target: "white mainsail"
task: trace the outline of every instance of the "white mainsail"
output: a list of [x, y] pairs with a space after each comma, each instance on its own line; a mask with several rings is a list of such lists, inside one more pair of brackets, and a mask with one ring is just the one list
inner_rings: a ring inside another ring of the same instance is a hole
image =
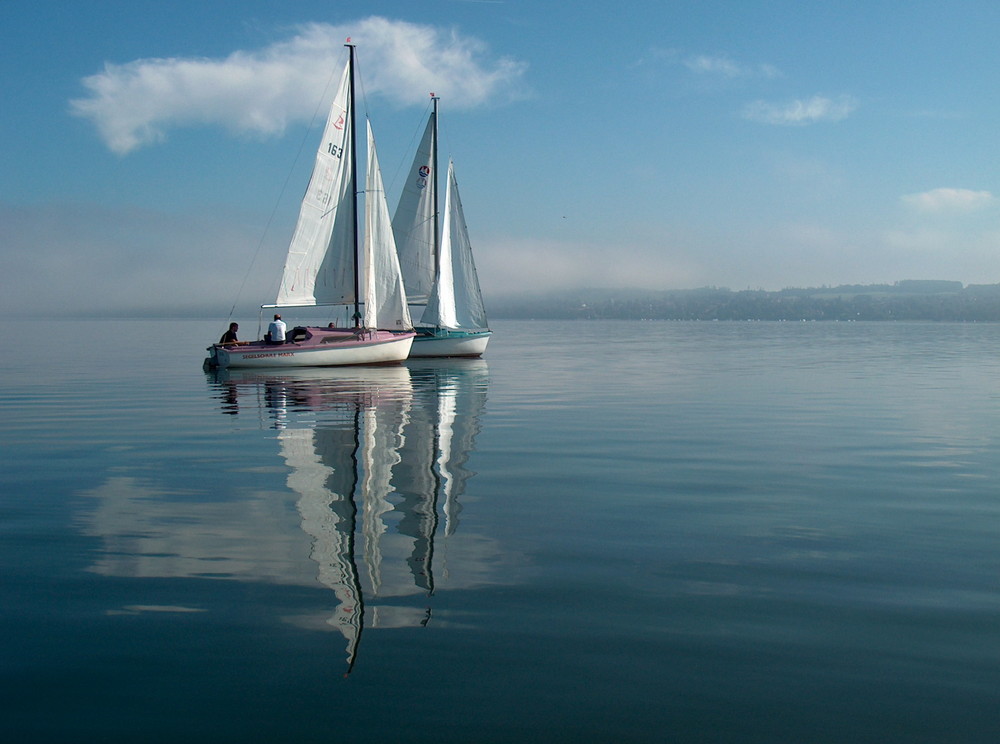
[[364, 250], [365, 296], [364, 327], [394, 330], [410, 330], [412, 326], [398, 260], [394, 238], [371, 126], [368, 121], [368, 161], [365, 197], [365, 235]]
[[421, 304], [426, 303], [432, 289], [435, 272], [435, 252], [437, 216], [434, 195], [436, 156], [436, 112], [431, 114], [404, 185], [392, 222], [408, 302]]
[[460, 329], [486, 329], [488, 324], [457, 184], [453, 162], [449, 161], [448, 176], [445, 203], [445, 216], [438, 263], [438, 270], [432, 293], [421, 319], [421, 323], [441, 328]]
[[351, 303], [355, 301], [354, 252], [356, 225], [351, 200], [356, 189], [352, 167], [352, 120], [349, 101], [351, 66], [348, 62], [329, 113], [309, 184], [301, 204], [298, 220], [289, 248], [275, 306], [305, 306], [309, 305]]

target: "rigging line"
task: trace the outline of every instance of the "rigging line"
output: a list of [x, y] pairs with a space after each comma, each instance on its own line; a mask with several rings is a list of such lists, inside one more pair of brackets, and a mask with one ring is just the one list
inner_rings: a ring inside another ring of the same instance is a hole
[[[408, 154], [415, 151], [415, 143], [422, 132], [422, 122], [426, 122], [427, 117], [431, 107], [430, 98], [424, 109], [422, 117], [418, 120], [410, 141], [408, 148], [404, 150], [402, 157], [396, 161], [397, 165], [385, 188], [387, 194], [392, 192], [400, 175], [408, 165]], [[356, 56], [355, 66], [357, 71], [357, 79], [360, 87], [365, 119], [371, 120], [364, 80], [359, 59]], [[383, 171], [383, 180], [386, 175]]]
[[[355, 53], [354, 60], [354, 73], [355, 85], [360, 87], [360, 96], [362, 103], [361, 107], [367, 130], [371, 130], [370, 119], [370, 114], [368, 106], [367, 97], [364, 81], [364, 76], [361, 70], [361, 66], [359, 56]], [[360, 188], [355, 183], [355, 190], [358, 195], [368, 194], [366, 190], [368, 186], [367, 177], [367, 167], [366, 169], [366, 176], [364, 185]], [[367, 146], [368, 139], [366, 130], [366, 136], [365, 141]], [[370, 158], [370, 154], [366, 152], [366, 157]], [[354, 156], [357, 157], [357, 152]]]
[[360, 94], [362, 101], [362, 107], [365, 119], [370, 119], [370, 115], [368, 107], [366, 90], [364, 83], [364, 77], [361, 70], [361, 66], [359, 56], [355, 54], [355, 75], [356, 83], [360, 88]]
[[432, 99], [428, 99], [427, 103], [413, 130], [411, 138], [401, 157], [397, 161], [397, 165], [387, 185], [387, 192], [391, 192], [395, 187], [395, 183], [405, 169], [409, 168], [409, 161], [413, 158], [412, 154], [416, 151], [417, 143], [423, 132], [431, 107], [431, 103]]
[[271, 212], [266, 222], [246, 272], [241, 283], [228, 316], [228, 320], [232, 319], [237, 305], [264, 243], [265, 239], [283, 198], [304, 148], [312, 133], [316, 120], [323, 108], [332, 82], [337, 74], [337, 66], [331, 64], [331, 71], [324, 88], [323, 92], [316, 105], [308, 126], [304, 131], [294, 158], [287, 173]]
[[[367, 96], [364, 80], [364, 76], [361, 70], [361, 65], [358, 55], [355, 55], [355, 75], [356, 83], [360, 88], [360, 93], [363, 115], [367, 128], [371, 129], [370, 120], [370, 113], [368, 105]], [[367, 194], [367, 177], [364, 186], [364, 187], [357, 190], [359, 194]], [[367, 134], [366, 136], [366, 144], [367, 142]]]

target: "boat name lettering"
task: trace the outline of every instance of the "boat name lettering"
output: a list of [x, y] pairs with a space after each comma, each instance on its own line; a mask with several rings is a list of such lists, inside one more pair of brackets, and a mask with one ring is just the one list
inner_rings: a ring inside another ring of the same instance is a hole
[[290, 352], [283, 352], [281, 353], [265, 353], [247, 354], [242, 357], [245, 359], [255, 359], [273, 357], [287, 357], [294, 356], [294, 353]]

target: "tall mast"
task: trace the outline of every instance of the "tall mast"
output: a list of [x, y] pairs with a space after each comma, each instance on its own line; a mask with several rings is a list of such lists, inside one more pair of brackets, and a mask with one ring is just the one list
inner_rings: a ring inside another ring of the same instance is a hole
[[354, 68], [354, 57], [355, 45], [348, 43], [344, 45], [349, 48], [349, 91], [348, 102], [350, 121], [350, 144], [352, 201], [353, 231], [354, 301], [354, 319], [355, 329], [361, 326], [360, 303], [358, 220], [358, 200], [357, 177], [355, 93]]
[[440, 251], [440, 239], [438, 189], [438, 105], [439, 97], [432, 95], [433, 105], [432, 117], [433, 121], [431, 155], [432, 196], [433, 202], [433, 245], [434, 275], [437, 276], [439, 271]]

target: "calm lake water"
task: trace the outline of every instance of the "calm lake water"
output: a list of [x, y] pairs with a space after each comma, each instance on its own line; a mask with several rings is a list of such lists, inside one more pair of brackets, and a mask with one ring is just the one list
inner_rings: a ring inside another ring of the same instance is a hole
[[224, 321], [38, 323], [2, 357], [0, 711], [7, 740], [30, 742], [996, 742], [1000, 726], [1000, 324], [923, 324], [498, 322], [486, 359], [277, 374], [204, 374], [203, 349], [225, 329]]

